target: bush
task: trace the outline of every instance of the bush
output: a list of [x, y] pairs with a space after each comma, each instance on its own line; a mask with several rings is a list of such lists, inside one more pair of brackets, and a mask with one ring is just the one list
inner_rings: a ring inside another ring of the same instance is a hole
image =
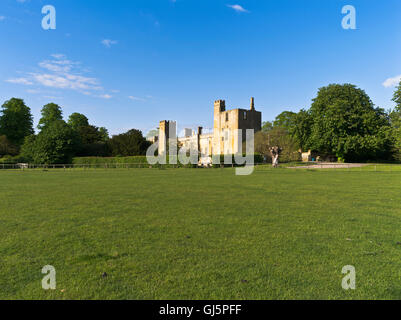
[[[106, 165], [111, 167], [126, 164], [135, 164], [146, 165], [151, 166], [148, 164], [146, 156], [131, 156], [129, 157], [74, 157], [72, 163], [75, 165], [89, 165], [93, 167], [103, 167]], [[167, 164], [160, 164], [152, 165], [153, 168], [162, 167], [166, 168], [179, 167], [184, 167], [188, 168], [192, 167], [196, 167], [196, 165], [188, 164], [189, 165], [179, 164], [169, 164], [169, 159], [167, 156]]]
[[133, 156], [129, 157], [77, 157], [73, 158], [72, 163], [75, 165], [103, 165], [108, 164], [112, 165], [119, 164], [148, 164], [146, 157], [147, 156]]
[[[73, 158], [72, 163], [75, 165], [88, 165], [96, 167], [103, 167], [106, 165], [113, 166], [125, 164], [138, 164], [149, 165], [146, 156], [133, 156], [129, 157], [77, 157]], [[169, 163], [169, 157], [167, 157], [167, 164], [163, 165], [157, 164], [151, 166], [156, 167], [163, 167], [168, 168], [175, 167], [192, 168], [197, 166], [197, 164], [183, 164], [179, 163], [174, 165]], [[254, 154], [254, 163], [256, 164], [263, 163], [263, 156], [259, 154]], [[214, 159], [220, 158], [220, 163], [224, 164], [224, 154], [219, 156], [214, 156]], [[231, 155], [232, 159], [232, 163], [235, 165], [234, 155]], [[214, 165], [214, 167], [218, 167], [221, 165]], [[231, 164], [229, 165], [227, 164], [226, 166], [231, 166]]]

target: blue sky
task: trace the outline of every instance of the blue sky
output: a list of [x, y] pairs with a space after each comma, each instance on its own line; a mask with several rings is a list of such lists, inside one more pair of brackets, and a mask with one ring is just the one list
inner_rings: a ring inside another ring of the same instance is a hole
[[[113, 134], [136, 128], [147, 131], [157, 126], [159, 121], [165, 119], [177, 120], [180, 128], [201, 125], [207, 128], [213, 125], [213, 100], [225, 99], [229, 107], [248, 108], [251, 95], [255, 97], [257, 109], [263, 112], [263, 121], [271, 120], [282, 111], [308, 108], [319, 87], [332, 83], [353, 83], [365, 90], [376, 105], [387, 109], [393, 106], [391, 100], [396, 80], [401, 76], [401, 0], [361, 0], [357, 1], [321, 0], [175, 0], [0, 0], [0, 102], [16, 97], [23, 98], [34, 114], [35, 124], [39, 121], [41, 107], [50, 101], [62, 105], [65, 118], [74, 112], [85, 113], [93, 124], [107, 127]], [[48, 3], [56, 8], [57, 30], [42, 30], [42, 7]], [[352, 5], [356, 8], [357, 30], [344, 30], [341, 26], [343, 15], [340, 11], [344, 5]]]

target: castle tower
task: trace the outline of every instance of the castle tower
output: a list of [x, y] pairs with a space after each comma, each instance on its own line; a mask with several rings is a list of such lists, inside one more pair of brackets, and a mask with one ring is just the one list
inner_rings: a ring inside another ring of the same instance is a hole
[[226, 109], [225, 100], [216, 100], [214, 103], [214, 121], [213, 138], [213, 142], [212, 147], [213, 153], [218, 154], [220, 154], [221, 146], [221, 132], [222, 128], [221, 123], [221, 119], [222, 113], [226, 111]]
[[219, 112], [224, 112], [226, 107], [225, 104], [225, 100], [218, 100], [214, 102], [214, 109], [215, 113], [217, 112], [221, 113]]
[[160, 121], [159, 128], [159, 147], [158, 151], [159, 155], [163, 155], [167, 152], [169, 143], [169, 140], [175, 140], [177, 139], [176, 132], [176, 122], [174, 121], [170, 121], [162, 120], [164, 121]]
[[261, 112], [255, 111], [255, 99], [252, 97], [250, 101], [250, 109], [243, 109], [239, 108], [230, 110], [226, 110], [225, 100], [217, 100], [214, 104], [214, 119], [213, 146], [212, 155], [230, 153], [234, 154], [241, 151], [243, 144], [246, 140], [246, 129], [253, 129], [255, 133], [261, 130]]

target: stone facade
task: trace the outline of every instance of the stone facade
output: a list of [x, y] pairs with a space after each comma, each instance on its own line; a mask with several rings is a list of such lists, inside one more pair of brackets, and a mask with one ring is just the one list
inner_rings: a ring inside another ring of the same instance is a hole
[[220, 154], [237, 154], [241, 149], [242, 144], [239, 135], [238, 129], [242, 129], [242, 142], [246, 142], [246, 129], [253, 129], [255, 133], [261, 130], [262, 120], [261, 112], [255, 110], [254, 98], [251, 99], [250, 109], [239, 109], [226, 110], [225, 100], [218, 100], [214, 102], [214, 124], [213, 133], [202, 134], [202, 126], [198, 128], [197, 132], [193, 134], [191, 129], [185, 129], [185, 136], [181, 138], [177, 138], [173, 133], [176, 129], [176, 123], [173, 121], [161, 121], [159, 129], [159, 154], [163, 154], [166, 151], [165, 146], [169, 139], [177, 139], [179, 147], [185, 146], [188, 150], [193, 149], [198, 150], [202, 157], [207, 157]]

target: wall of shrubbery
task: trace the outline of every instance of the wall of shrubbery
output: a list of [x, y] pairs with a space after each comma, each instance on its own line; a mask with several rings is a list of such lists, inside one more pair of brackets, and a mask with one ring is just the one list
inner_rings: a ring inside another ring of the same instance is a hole
[[[120, 165], [127, 164], [138, 164], [149, 165], [146, 156], [132, 156], [128, 157], [74, 157], [72, 163], [75, 165], [86, 165], [103, 167], [107, 165], [114, 166], [120, 164]], [[169, 164], [169, 157], [167, 157], [167, 164], [161, 166], [167, 167], [194, 167], [197, 165], [189, 164], [184, 165], [178, 162], [178, 164], [174, 165]], [[259, 154], [254, 154], [254, 163], [257, 164], [263, 163], [263, 156]], [[220, 155], [220, 163], [224, 163], [224, 155]], [[235, 164], [234, 155], [231, 155], [232, 163]], [[160, 166], [159, 164], [154, 165], [154, 167]], [[215, 164], [215, 167], [221, 165]], [[226, 166], [231, 166], [231, 164], [227, 164]], [[213, 157], [216, 159], [216, 156]]]
[[[127, 157], [74, 157], [72, 160], [72, 164], [77, 165], [85, 165], [103, 167], [106, 165], [110, 165], [110, 167], [121, 164], [137, 164], [148, 165], [146, 156], [131, 156]], [[21, 156], [5, 156], [0, 159], [0, 163], [9, 164], [24, 163], [28, 163], [27, 159]], [[263, 156], [259, 154], [254, 154], [254, 163], [257, 164], [263, 163]], [[184, 165], [179, 163], [174, 167], [192, 167], [197, 166], [192, 164]], [[220, 158], [220, 163], [224, 163], [224, 155], [219, 156], [214, 156], [214, 159]], [[235, 164], [234, 155], [231, 155], [232, 163]], [[167, 157], [167, 165], [162, 165], [169, 167], [168, 160], [169, 157]], [[231, 166], [231, 164], [227, 164], [224, 166]], [[215, 164], [216, 167], [221, 165]]]

